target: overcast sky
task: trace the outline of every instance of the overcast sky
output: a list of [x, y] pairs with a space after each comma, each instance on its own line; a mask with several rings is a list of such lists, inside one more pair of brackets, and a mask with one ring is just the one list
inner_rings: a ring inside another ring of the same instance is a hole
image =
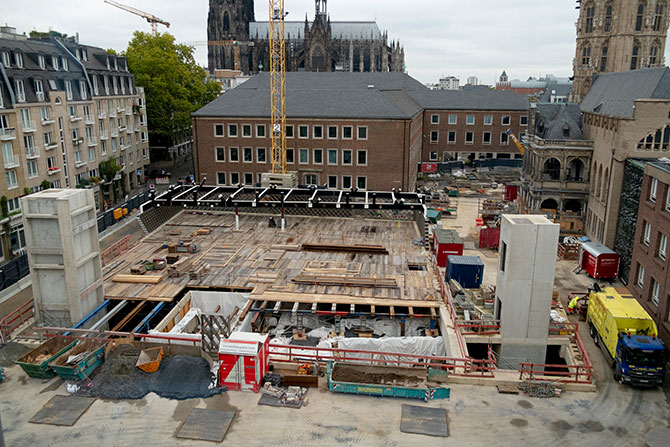
[[[575, 22], [579, 16], [573, 0], [420, 0], [329, 0], [328, 9], [332, 21], [359, 21], [376, 20], [380, 28], [388, 31], [389, 39], [398, 39], [404, 46], [407, 72], [420, 81], [435, 83], [441, 76], [455, 75], [464, 84], [468, 76], [476, 76], [484, 83], [493, 83], [502, 70], [506, 70], [511, 79], [521, 79], [548, 74], [571, 76], [575, 46]], [[151, 31], [150, 25], [143, 19], [97, 0], [0, 0], [2, 7], [1, 21], [26, 33], [34, 29], [42, 31], [52, 29], [71, 35], [78, 32], [82, 43], [123, 51], [135, 30]], [[171, 23], [169, 31], [181, 42], [206, 41], [207, 0], [121, 0], [120, 2], [151, 13]], [[304, 20], [306, 12], [311, 22], [314, 16], [314, 0], [285, 0], [285, 7], [289, 14], [287, 20]], [[267, 0], [255, 0], [255, 20], [268, 20]], [[205, 45], [200, 45], [196, 47], [196, 60], [203, 66], [207, 65]], [[159, 25], [161, 31], [167, 30]]]

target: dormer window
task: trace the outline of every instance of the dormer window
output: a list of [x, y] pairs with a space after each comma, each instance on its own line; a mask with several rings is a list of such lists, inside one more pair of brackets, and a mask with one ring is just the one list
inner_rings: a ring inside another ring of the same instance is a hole
[[108, 70], [112, 69], [110, 67], [110, 60], [109, 56], [106, 60], [106, 65]]
[[114, 63], [114, 70], [118, 71], [118, 66], [117, 59], [115, 58], [113, 59]]
[[52, 56], [51, 59], [52, 65], [54, 70], [58, 71], [59, 69], [59, 60], [57, 56]]
[[23, 54], [19, 52], [16, 52], [15, 55], [15, 61], [16, 65], [18, 68], [22, 68], [24, 67], [24, 63]]
[[64, 71], [68, 71], [68, 61], [65, 57], [61, 57], [61, 65]]
[[41, 55], [38, 55], [38, 63], [40, 68], [42, 69], [46, 69], [46, 60], [45, 56]]
[[84, 48], [82, 48], [81, 51], [83, 61], [88, 61], [88, 59], [87, 50]]
[[11, 65], [11, 61], [10, 54], [7, 52], [2, 52], [2, 62], [5, 67], [9, 67]]

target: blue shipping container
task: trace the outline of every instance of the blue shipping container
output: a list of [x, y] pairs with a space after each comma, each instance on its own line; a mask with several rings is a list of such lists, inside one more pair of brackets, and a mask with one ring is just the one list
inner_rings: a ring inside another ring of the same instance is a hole
[[471, 256], [463, 256], [449, 255], [447, 258], [446, 272], [445, 277], [447, 281], [453, 279], [459, 282], [462, 287], [470, 289], [477, 288], [481, 286], [483, 275], [484, 265], [479, 257]]

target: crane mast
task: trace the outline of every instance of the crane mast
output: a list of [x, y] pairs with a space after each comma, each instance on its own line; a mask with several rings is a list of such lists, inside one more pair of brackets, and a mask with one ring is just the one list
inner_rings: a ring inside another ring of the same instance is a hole
[[158, 32], [157, 26], [159, 23], [164, 25], [168, 28], [170, 27], [170, 23], [159, 18], [153, 15], [132, 7], [124, 5], [112, 0], [104, 0], [104, 2], [113, 6], [144, 18], [151, 24], [152, 30], [152, 34], [156, 35]]
[[271, 152], [272, 156], [271, 165], [271, 173], [276, 174], [286, 174], [286, 138], [285, 134], [286, 118], [285, 101], [286, 97], [285, 82], [285, 52], [284, 19], [285, 15], [284, 6], [284, 0], [269, 0], [269, 35], [270, 57], [270, 79], [271, 101]]

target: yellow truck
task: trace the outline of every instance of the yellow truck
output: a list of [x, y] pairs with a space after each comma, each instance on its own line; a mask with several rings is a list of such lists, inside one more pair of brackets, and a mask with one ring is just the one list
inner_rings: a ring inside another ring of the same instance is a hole
[[589, 290], [589, 300], [587, 314], [590, 335], [593, 337], [595, 344], [601, 348], [609, 358], [612, 366], [614, 379], [622, 383], [644, 386], [654, 386], [662, 384], [665, 371], [665, 347], [657, 337], [657, 327], [652, 319], [627, 289], [610, 287], [602, 289], [595, 283], [594, 288]]

